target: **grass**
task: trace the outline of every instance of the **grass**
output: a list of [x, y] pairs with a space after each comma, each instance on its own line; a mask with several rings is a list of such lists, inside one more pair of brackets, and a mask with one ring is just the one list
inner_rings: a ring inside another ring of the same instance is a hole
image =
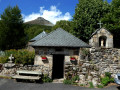
[[9, 79], [13, 79], [9, 76], [0, 76], [0, 78]]

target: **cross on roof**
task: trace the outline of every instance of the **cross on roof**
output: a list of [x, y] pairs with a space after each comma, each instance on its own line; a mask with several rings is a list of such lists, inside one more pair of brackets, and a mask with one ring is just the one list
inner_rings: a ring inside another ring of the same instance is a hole
[[98, 23], [96, 23], [100, 25], [100, 29], [103, 23], [101, 23], [101, 21]]

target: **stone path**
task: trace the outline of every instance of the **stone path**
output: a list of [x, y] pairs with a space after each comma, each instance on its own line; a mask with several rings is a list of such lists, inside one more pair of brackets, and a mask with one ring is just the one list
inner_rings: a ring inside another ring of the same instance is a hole
[[89, 88], [81, 87], [69, 85], [65, 85], [61, 83], [46, 83], [42, 84], [34, 83], [30, 83], [16, 82], [14, 80], [4, 79], [0, 79], [0, 90], [120, 90], [120, 87], [116, 86], [116, 85], [101, 89], [97, 89]]

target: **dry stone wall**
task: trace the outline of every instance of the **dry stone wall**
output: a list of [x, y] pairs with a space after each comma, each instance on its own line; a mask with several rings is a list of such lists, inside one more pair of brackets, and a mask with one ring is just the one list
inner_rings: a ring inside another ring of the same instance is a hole
[[105, 73], [105, 72], [109, 72], [112, 73], [113, 77], [115, 75], [113, 74], [120, 73], [120, 50], [118, 49], [113, 48], [109, 49], [104, 49], [106, 48], [102, 49], [92, 49], [91, 52], [90, 56], [93, 63], [97, 65], [99, 69], [99, 74], [101, 75]]
[[[106, 72], [110, 72], [112, 74], [113, 78], [116, 73], [120, 73], [120, 50], [118, 49], [113, 48], [109, 49], [98, 49], [92, 48], [94, 49], [90, 49], [89, 59], [87, 55], [87, 59], [83, 59], [83, 61], [81, 58], [77, 65], [69, 63], [66, 63], [65, 66], [65, 78], [69, 78], [69, 77], [71, 78], [76, 75], [78, 75], [80, 79], [78, 82], [79, 86], [81, 84], [85, 85], [89, 85], [89, 82], [92, 82], [94, 86], [100, 85], [100, 77], [104, 77], [105, 73]], [[81, 57], [83, 57], [82, 55]]]
[[49, 67], [42, 65], [28, 65], [30, 66], [24, 65], [26, 66], [20, 65], [18, 66], [17, 64], [16, 66], [9, 68], [5, 68], [3, 63], [3, 66], [1, 70], [0, 71], [0, 76], [11, 76], [15, 75], [17, 70], [24, 70], [35, 71], [39, 71], [43, 73], [44, 74], [52, 75], [51, 74], [51, 69]]

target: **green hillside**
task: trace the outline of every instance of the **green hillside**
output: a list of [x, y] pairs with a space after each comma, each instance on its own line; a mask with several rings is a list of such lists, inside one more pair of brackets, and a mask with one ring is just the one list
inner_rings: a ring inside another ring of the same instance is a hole
[[52, 31], [52, 26], [48, 26], [40, 25], [35, 25], [25, 24], [24, 23], [25, 27], [24, 31], [27, 37], [27, 41], [31, 40], [33, 38], [44, 30], [44, 31], [48, 33]]

